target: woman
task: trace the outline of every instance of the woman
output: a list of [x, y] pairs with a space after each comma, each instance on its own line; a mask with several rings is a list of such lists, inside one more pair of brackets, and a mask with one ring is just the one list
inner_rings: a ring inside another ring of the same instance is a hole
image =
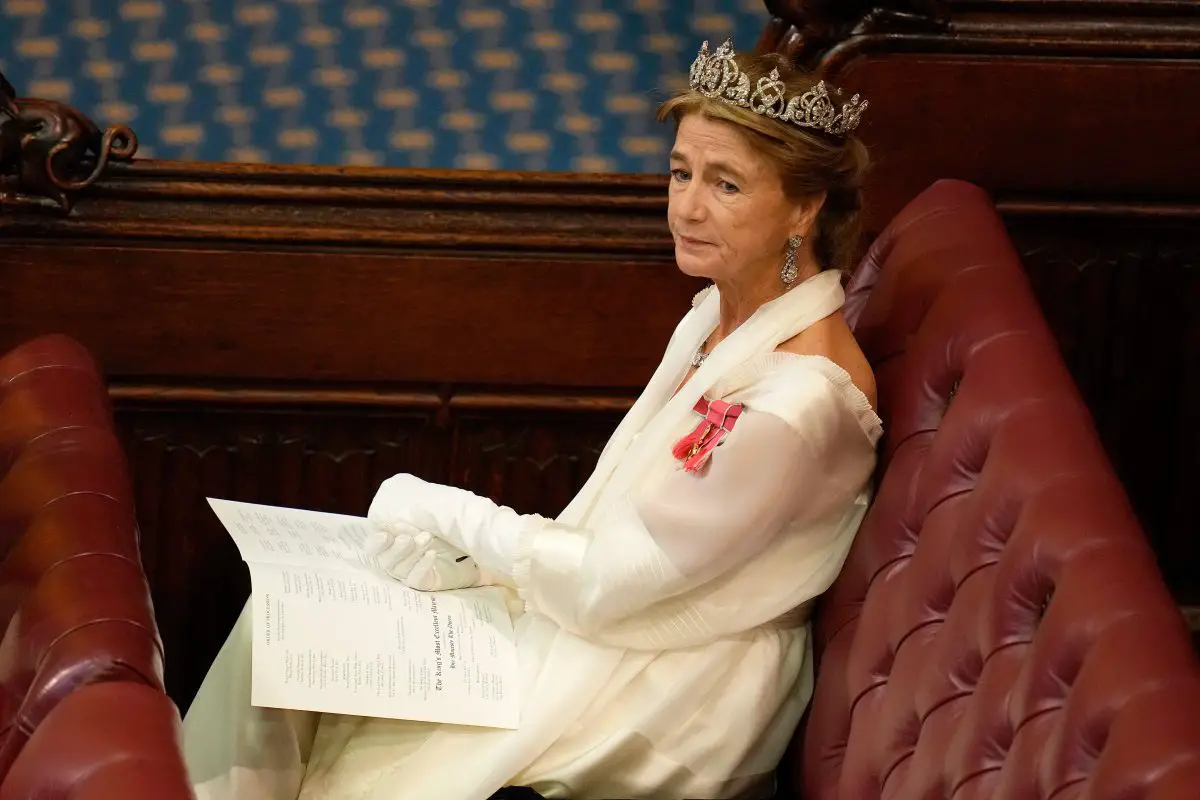
[[486, 583], [508, 585], [525, 604], [515, 621], [523, 676], [521, 728], [510, 731], [252, 708], [249, 704], [249, 615], [244, 613], [184, 721], [188, 763], [201, 798], [485, 799], [505, 786], [522, 785], [554, 798], [723, 798], [769, 792], [772, 773], [813, 691], [807, 616], [811, 603], [835, 579], [865, 510], [881, 425], [873, 410], [873, 377], [842, 316], [841, 274], [855, 246], [865, 150], [850, 136], [866, 103], [835, 106], [823, 86], [770, 57], [735, 55], [728, 43], [710, 55], [706, 42], [692, 68], [690, 90], [666, 102], [659, 117], [676, 121], [667, 215], [681, 271], [712, 280], [676, 329], [657, 372], [607, 445], [591, 478], [557, 520], [521, 514], [464, 491], [399, 474], [383, 484], [370, 508], [380, 561], [394, 577], [419, 590], [460, 588]]

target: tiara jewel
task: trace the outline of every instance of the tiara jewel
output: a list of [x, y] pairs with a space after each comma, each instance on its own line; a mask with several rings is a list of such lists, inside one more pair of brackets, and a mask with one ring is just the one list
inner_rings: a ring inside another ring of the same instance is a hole
[[[777, 69], [759, 79], [752, 93], [749, 75], [742, 72], [735, 61], [732, 40], [728, 40], [710, 55], [708, 41], [704, 42], [689, 71], [690, 89], [707, 97], [748, 109], [759, 114], [803, 127], [813, 128], [835, 135], [845, 135], [857, 127], [869, 103], [856, 94], [838, 109], [828, 87], [822, 80], [803, 94], [785, 98], [785, 86]], [[834, 95], [840, 99], [841, 89], [832, 88]]]

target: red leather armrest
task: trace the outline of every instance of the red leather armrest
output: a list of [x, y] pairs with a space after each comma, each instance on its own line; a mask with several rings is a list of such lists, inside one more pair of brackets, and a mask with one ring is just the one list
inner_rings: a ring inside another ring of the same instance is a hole
[[164, 694], [145, 685], [131, 682], [112, 682], [88, 685], [65, 697], [38, 726], [0, 786], [0, 800], [195, 800], [181, 759], [180, 722], [176, 708]]

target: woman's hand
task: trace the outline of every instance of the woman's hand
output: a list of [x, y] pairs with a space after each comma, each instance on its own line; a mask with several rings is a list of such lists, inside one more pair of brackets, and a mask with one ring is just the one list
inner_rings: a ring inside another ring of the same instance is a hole
[[378, 527], [363, 545], [367, 553], [376, 557], [380, 566], [387, 574], [415, 590], [428, 592], [467, 588], [484, 585], [485, 576], [473, 558], [433, 534], [410, 527], [406, 529], [393, 523], [387, 531]]
[[[419, 559], [429, 558], [431, 563], [441, 564], [448, 559], [451, 565], [439, 568], [448, 574], [457, 574], [469, 562], [456, 560], [465, 555], [470, 555], [473, 568], [489, 570], [500, 575], [511, 575], [522, 524], [521, 516], [510, 508], [499, 506], [491, 500], [460, 488], [427, 482], [410, 474], [399, 474], [384, 481], [372, 502], [368, 517], [376, 529], [391, 534], [393, 538], [384, 546], [394, 564], [394, 569], [407, 575], [409, 569], [416, 569]], [[450, 548], [446, 556], [426, 556], [432, 544], [419, 544], [417, 538], [422, 533]]]

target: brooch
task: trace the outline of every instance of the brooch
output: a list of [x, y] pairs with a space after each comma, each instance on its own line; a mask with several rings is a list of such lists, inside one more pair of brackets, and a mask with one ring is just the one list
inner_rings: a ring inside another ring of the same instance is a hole
[[683, 469], [697, 474], [708, 461], [713, 451], [733, 428], [744, 408], [744, 404], [737, 404], [701, 397], [692, 410], [703, 417], [694, 430], [677, 442], [673, 448], [673, 456], [683, 462]]

